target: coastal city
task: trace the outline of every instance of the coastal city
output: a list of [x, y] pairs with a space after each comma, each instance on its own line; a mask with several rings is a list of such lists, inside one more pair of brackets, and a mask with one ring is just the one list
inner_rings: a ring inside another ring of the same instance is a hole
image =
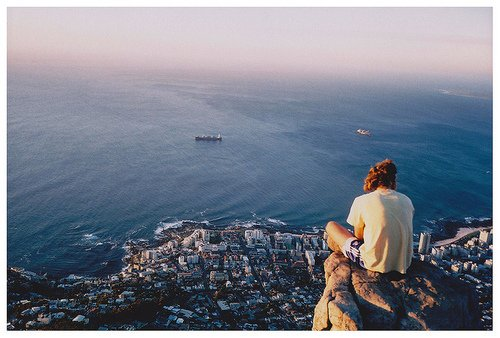
[[[271, 227], [248, 228], [234, 225], [223, 229], [209, 228], [204, 224], [190, 223], [178, 228], [165, 229], [156, 243], [143, 240], [126, 242], [122, 272], [105, 277], [86, 277], [71, 275], [61, 279], [48, 278], [20, 268], [8, 268], [8, 330], [38, 329], [141, 330], [310, 330], [315, 306], [321, 296], [324, 286], [323, 262], [331, 254], [322, 232], [312, 233], [281, 232]], [[492, 230], [483, 228], [448, 244], [432, 245], [430, 234], [422, 233], [415, 248], [415, 257], [434, 265], [474, 286], [478, 292], [484, 329], [492, 329]]]
[[484, 328], [488, 330], [492, 330], [493, 304], [492, 292], [493, 290], [492, 275], [493, 263], [493, 231], [490, 227], [489, 228], [473, 231], [453, 241], [443, 241], [430, 244], [431, 238], [431, 234], [427, 233], [421, 233], [419, 238], [417, 254], [420, 260], [430, 263], [444, 270], [446, 274], [455, 276], [473, 285], [476, 289], [479, 299], [479, 304], [482, 314], [481, 320]]

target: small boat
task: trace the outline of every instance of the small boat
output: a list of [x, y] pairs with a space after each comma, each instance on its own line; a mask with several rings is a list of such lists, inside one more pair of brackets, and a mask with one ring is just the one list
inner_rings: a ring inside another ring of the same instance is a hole
[[221, 141], [222, 139], [222, 137], [220, 133], [216, 136], [205, 135], [199, 136], [195, 136], [195, 140], [198, 141]]
[[371, 134], [369, 130], [362, 129], [358, 129], [356, 132], [361, 135], [370, 136], [371, 136]]

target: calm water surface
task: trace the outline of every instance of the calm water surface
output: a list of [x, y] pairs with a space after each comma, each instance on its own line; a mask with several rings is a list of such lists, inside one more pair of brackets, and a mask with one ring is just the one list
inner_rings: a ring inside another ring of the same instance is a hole
[[[87, 74], [41, 74], [19, 71], [8, 72], [8, 265], [21, 266], [35, 271], [63, 275], [70, 273], [100, 275], [117, 271], [121, 268], [122, 246], [127, 239], [153, 238], [162, 221], [171, 224], [182, 220], [209, 221], [214, 224], [275, 223], [297, 228], [322, 227], [330, 218], [344, 222], [353, 198], [362, 193], [362, 184], [370, 165], [385, 158], [392, 158], [398, 166], [398, 189], [412, 199], [416, 209], [414, 231], [432, 228], [432, 221], [441, 218], [492, 217], [492, 98], [461, 92], [444, 92], [436, 85], [397, 86], [365, 83], [297, 81], [229, 80], [131, 73], [91, 75]], [[194, 135], [223, 134], [223, 142], [194, 142]], [[359, 128], [371, 129], [372, 137], [359, 136], [354, 131]]]

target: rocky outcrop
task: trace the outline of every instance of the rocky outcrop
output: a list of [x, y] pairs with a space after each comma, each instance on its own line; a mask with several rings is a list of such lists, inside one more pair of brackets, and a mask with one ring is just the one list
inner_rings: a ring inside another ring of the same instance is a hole
[[437, 330], [480, 329], [481, 325], [477, 296], [473, 287], [456, 278], [447, 275], [440, 269], [430, 264], [414, 260], [405, 275], [397, 273], [382, 274], [362, 269], [338, 252], [334, 252], [324, 263], [326, 286], [322, 296], [315, 309], [313, 324], [313, 330], [350, 330], [371, 329], [394, 330]]

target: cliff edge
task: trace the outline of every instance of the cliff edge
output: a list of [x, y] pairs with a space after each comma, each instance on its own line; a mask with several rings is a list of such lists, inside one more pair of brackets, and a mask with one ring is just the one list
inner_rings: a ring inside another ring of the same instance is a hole
[[339, 252], [333, 252], [324, 263], [326, 285], [323, 294], [314, 311], [313, 330], [351, 330], [370, 329], [393, 330], [436, 330], [481, 329], [481, 324], [477, 296], [473, 287], [458, 279], [447, 275], [440, 269], [430, 264], [414, 260], [405, 275], [397, 273], [383, 274], [365, 270], [352, 263]]

